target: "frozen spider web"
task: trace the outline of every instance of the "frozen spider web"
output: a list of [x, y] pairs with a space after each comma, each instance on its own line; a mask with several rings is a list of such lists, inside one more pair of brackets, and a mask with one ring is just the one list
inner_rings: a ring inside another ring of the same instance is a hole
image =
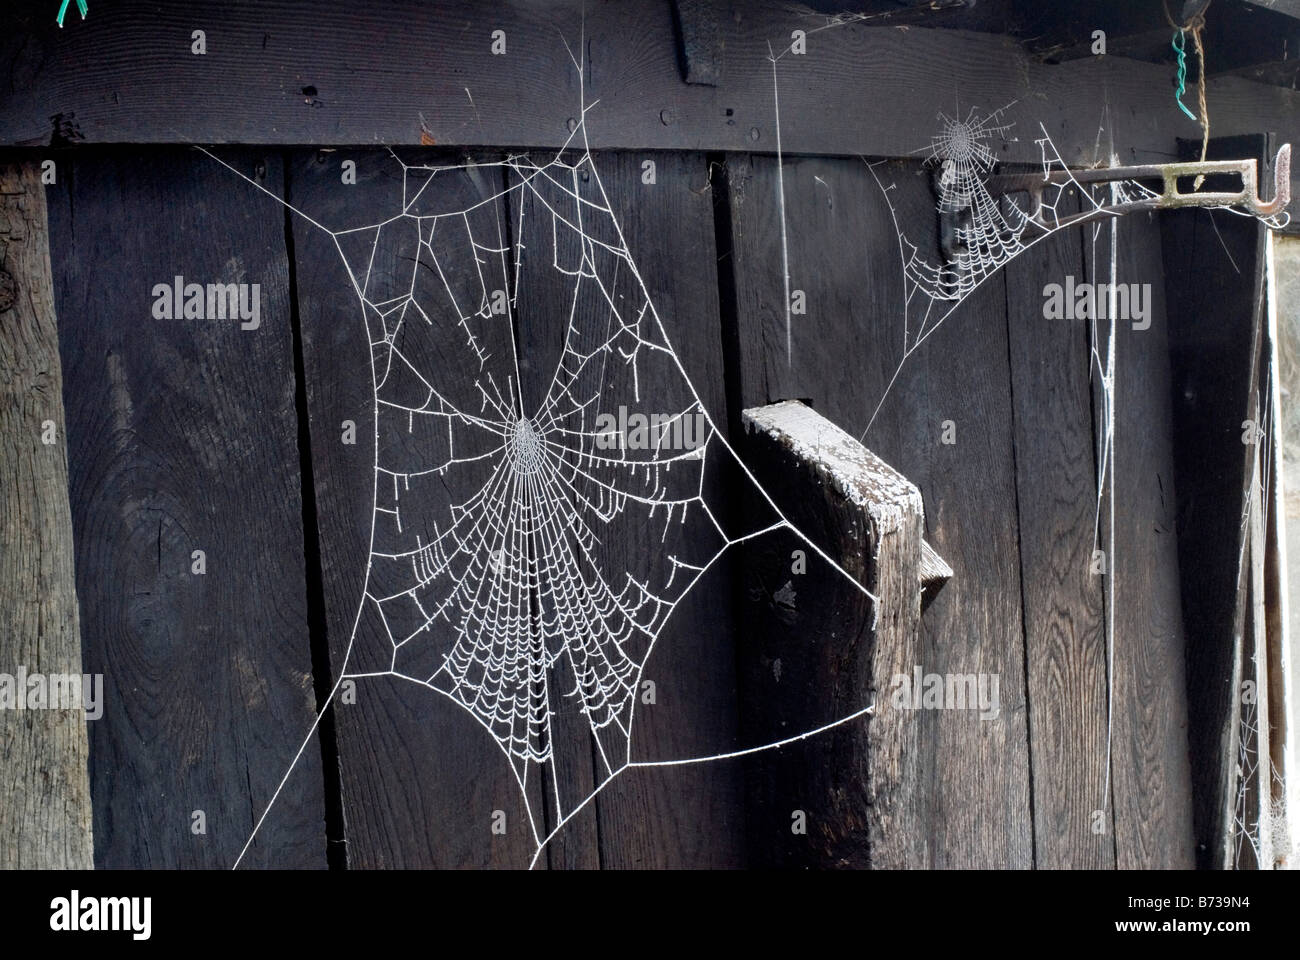
[[[965, 301], [1006, 264], [1040, 242], [1067, 228], [1090, 225], [1094, 254], [1103, 230], [1109, 227], [1109, 246], [1101, 261], [1093, 257], [1095, 284], [1098, 262], [1106, 265], [1105, 291], [1109, 300], [1091, 305], [1093, 371], [1103, 385], [1108, 404], [1103, 412], [1107, 445], [1114, 418], [1108, 401], [1113, 395], [1114, 338], [1118, 292], [1115, 265], [1118, 252], [1117, 219], [1126, 213], [1155, 210], [1160, 194], [1136, 178], [1084, 184], [1066, 164], [1043, 126], [1034, 142], [1040, 158], [1035, 168], [1019, 174], [996, 176], [997, 159], [991, 144], [996, 140], [1009, 140], [1012, 125], [1004, 119], [1009, 106], [985, 113], [972, 106], [965, 115], [938, 113], [939, 131], [924, 151], [927, 163], [935, 170], [936, 209], [951, 222], [951, 236], [940, 238], [944, 255], [937, 256], [907, 237], [893, 198], [897, 185], [883, 183], [876, 163], [870, 169], [888, 204], [898, 240], [904, 292], [901, 358], [862, 435], [868, 432], [907, 360]], [[1284, 213], [1260, 220], [1271, 228], [1285, 227], [1290, 215]], [[1213, 207], [1235, 215], [1254, 216], [1229, 206]], [[1098, 130], [1099, 153], [1101, 132], [1109, 126], [1109, 110]], [[1119, 165], [1112, 148], [1109, 166]], [[1103, 167], [1100, 156], [1094, 166]]]
[[[1229, 775], [1237, 782], [1232, 817], [1228, 827], [1232, 844], [1232, 865], [1239, 869], [1271, 869], [1293, 866], [1300, 846], [1288, 814], [1286, 780], [1272, 756], [1277, 734], [1271, 729], [1269, 705], [1269, 672], [1275, 668], [1269, 654], [1268, 628], [1252, 623], [1240, 636], [1241, 641], [1236, 765]], [[1238, 569], [1245, 570], [1255, 525], [1261, 530], [1268, 529], [1275, 492], [1272, 488], [1277, 476], [1272, 460], [1274, 448], [1266, 439], [1275, 428], [1275, 403], [1273, 365], [1267, 365], [1261, 398], [1267, 398], [1250, 411], [1248, 422], [1258, 422], [1250, 475], [1242, 496]], [[1247, 588], [1253, 593], [1261, 587], [1257, 581]]]
[[[328, 236], [342, 259], [366, 323], [375, 416], [374, 502], [364, 589], [343, 663], [326, 707], [346, 680], [389, 676], [420, 685], [469, 713], [500, 748], [523, 797], [538, 858], [548, 841], [608, 783], [628, 768], [693, 763], [746, 754], [799, 740], [869, 713], [871, 706], [783, 740], [720, 755], [654, 761], [632, 760], [632, 735], [640, 673], [677, 605], [729, 547], [767, 533], [788, 529], [874, 601], [870, 592], [785, 519], [722, 435], [689, 378], [645, 287], [586, 144], [586, 105], [566, 144], [541, 162], [519, 153], [498, 161], [435, 166], [410, 164], [391, 154], [401, 173], [401, 195], [387, 220], [335, 231], [275, 197]], [[757, 528], [730, 533], [705, 481], [725, 458], [735, 462], [772, 517]], [[589, 730], [598, 766], [596, 789], [581, 795], [562, 772], [555, 744], [577, 723]], [[240, 854], [242, 860], [320, 721], [320, 714]], [[559, 818], [549, 832], [534, 798], [539, 786]]]
[[[1269, 756], [1260, 757], [1259, 745], [1260, 740], [1258, 703], [1252, 700], [1243, 701], [1239, 723], [1239, 741], [1234, 774], [1237, 784], [1231, 824], [1232, 864], [1236, 869], [1274, 869], [1277, 863], [1288, 863], [1295, 854], [1285, 804], [1285, 780]], [[1263, 774], [1262, 765], [1267, 765], [1268, 775]]]
[[[1045, 129], [1035, 143], [1041, 159], [1037, 169], [1021, 175], [995, 196], [991, 188], [996, 159], [990, 143], [1008, 137], [1012, 125], [1004, 120], [1006, 107], [984, 114], [972, 107], [963, 117], [937, 116], [941, 129], [925, 150], [927, 162], [934, 167], [937, 213], [951, 217], [951, 236], [943, 239], [946, 257], [925, 251], [901, 228], [892, 195], [897, 185], [882, 182], [875, 163], [870, 168], [889, 205], [898, 240], [904, 287], [901, 359], [867, 426], [868, 432], [904, 364], [968, 297], [1015, 257], [1061, 230], [1092, 223], [1094, 244], [1104, 219], [1114, 226], [1117, 217], [1139, 203], [1154, 201], [1159, 194], [1136, 180], [1116, 180], [1102, 187], [1081, 185], [1059, 155]], [[1104, 383], [1111, 385], [1110, 359], [1094, 336], [1094, 360]], [[1102, 318], [1113, 318], [1113, 312], [1098, 304]]]

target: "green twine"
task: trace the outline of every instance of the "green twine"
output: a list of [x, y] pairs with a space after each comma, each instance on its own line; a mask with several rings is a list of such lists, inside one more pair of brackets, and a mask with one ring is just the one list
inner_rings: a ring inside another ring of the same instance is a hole
[[[62, 28], [64, 19], [71, 0], [62, 0], [62, 4], [58, 13], [57, 18], [58, 25]], [[87, 0], [77, 0], [77, 5], [83, 20], [84, 20], [88, 12], [88, 5]]]
[[1180, 29], [1175, 32], [1171, 45], [1177, 54], [1177, 87], [1175, 98], [1179, 107], [1190, 119], [1197, 120], [1196, 115], [1191, 112], [1181, 99], [1185, 92], [1186, 86], [1186, 72], [1187, 74], [1185, 51], [1184, 30]]

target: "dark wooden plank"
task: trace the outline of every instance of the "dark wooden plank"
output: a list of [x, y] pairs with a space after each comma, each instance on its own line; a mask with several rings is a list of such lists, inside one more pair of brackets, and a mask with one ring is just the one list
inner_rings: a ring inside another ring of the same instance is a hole
[[[746, 582], [761, 588], [747, 590], [744, 622], [748, 623], [742, 657], [745, 734], [756, 743], [779, 742], [851, 717], [870, 706], [873, 712], [785, 748], [754, 754], [747, 762], [746, 810], [752, 854], [760, 866], [897, 869], [925, 865], [927, 828], [922, 769], [913, 761], [920, 748], [921, 714], [896, 702], [897, 676], [911, 677], [918, 655], [921, 608], [921, 494], [912, 484], [815, 411], [793, 401], [745, 410], [745, 456], [786, 517], [842, 568], [838, 571], [786, 530], [747, 547]], [[798, 550], [806, 560], [803, 570], [794, 561]], [[863, 594], [849, 576], [879, 600]]]
[[[703, 155], [599, 154], [573, 171], [559, 166], [510, 197], [512, 237], [521, 249], [515, 314], [525, 411], [538, 411], [553, 403], [561, 414], [577, 398], [593, 405], [562, 415], [565, 430], [589, 430], [600, 414], [670, 416], [704, 409], [725, 420], [711, 193]], [[568, 824], [548, 849], [551, 866], [670, 866], [739, 865], [740, 768], [733, 763], [639, 768], [618, 772], [618, 752], [645, 763], [713, 755], [735, 748], [734, 658], [728, 556], [709, 568], [656, 631], [632, 712], [632, 745], [603, 729], [597, 742], [586, 722], [559, 703], [557, 744], [568, 751], [556, 766], [562, 807], [615, 775], [607, 790]], [[629, 502], [620, 515], [593, 527], [601, 543], [588, 552], [600, 577], [620, 590], [626, 575], [664, 588], [657, 595], [675, 597], [679, 591], [668, 586], [669, 557], [702, 566], [724, 544], [697, 504], [668, 524], [643, 506]], [[727, 513], [725, 451], [711, 441], [700, 477], [691, 460], [674, 466], [653, 481], [670, 496], [702, 495], [717, 514]], [[576, 463], [586, 475], [573, 478], [571, 495], [600, 498], [599, 482], [642, 496], [651, 493], [648, 473]], [[645, 344], [670, 345], [691, 381], [685, 379], [670, 355]], [[623, 454], [634, 463], [658, 460], [652, 450]], [[579, 357], [607, 343], [611, 349], [583, 365]], [[581, 228], [591, 243], [586, 248], [577, 231], [555, 221], [555, 214]], [[640, 347], [629, 333], [618, 335], [620, 324], [630, 324], [645, 342]], [[627, 242], [631, 264], [610, 252]], [[654, 703], [645, 702], [645, 682], [654, 684]], [[647, 296], [664, 329], [645, 308]], [[522, 165], [510, 182], [529, 174]], [[570, 444], [565, 461], [577, 462]], [[663, 457], [681, 454], [669, 446]]]
[[[585, 275], [614, 266], [613, 259], [586, 244], [584, 233], [603, 243], [618, 244], [607, 218], [590, 205], [602, 203], [590, 166], [572, 167], [582, 159], [579, 151], [569, 155], [566, 163], [545, 167], [549, 158], [542, 154], [521, 156], [502, 173], [501, 185], [516, 188], [507, 199], [509, 258], [515, 281], [507, 286], [513, 308], [510, 318], [517, 344], [519, 412], [539, 425], [553, 418], [562, 430], [593, 430], [593, 416], [572, 408], [593, 395], [600, 410], [611, 408], [614, 385], [606, 376], [624, 365], [602, 358], [585, 363], [571, 351], [592, 352], [619, 324], [596, 279]], [[581, 805], [619, 765], [618, 753], [626, 757], [627, 744], [612, 725], [597, 734], [578, 708], [587, 700], [576, 674], [578, 667], [571, 652], [558, 657], [547, 676], [552, 762], [539, 770], [550, 786], [543, 790], [548, 832], [569, 818], [547, 848], [547, 861], [552, 868], [596, 868], [600, 863], [596, 804]], [[548, 496], [561, 501], [576, 499], [569, 494], [599, 495], [593, 484], [578, 474], [568, 488], [562, 479], [546, 487], [536, 509], [564, 516], [545, 502]], [[568, 529], [547, 527], [545, 542], [528, 548], [534, 555], [584, 555]], [[620, 536], [611, 541], [602, 529], [600, 557], [614, 564], [631, 561], [637, 551]], [[556, 436], [558, 456], [581, 471], [590, 469], [572, 454], [569, 439]], [[608, 291], [614, 302], [630, 293], [630, 272], [624, 269], [625, 283]], [[561, 587], [561, 582], [539, 582], [534, 594]], [[614, 582], [604, 569], [584, 571]], [[548, 636], [548, 650], [564, 641]], [[534, 597], [534, 612], [542, 608], [540, 598]], [[596, 635], [588, 621], [581, 630]], [[630, 393], [620, 398], [634, 406]], [[581, 512], [585, 524], [593, 519]]]
[[[1172, 26], [1161, 4], [1116, 3], [1112, 0], [1084, 0], [1070, 4], [1043, 5], [1021, 13], [1012, 31], [1039, 57], [1055, 61], [1094, 56], [1093, 31], [1105, 31], [1106, 56], [1130, 58], [1168, 66], [1175, 62], [1171, 47]], [[1294, 12], [1272, 7], [1276, 0], [1219, 0], [1208, 7], [1200, 0], [1193, 3], [1167, 3], [1166, 10], [1181, 24], [1198, 9], [1206, 13], [1203, 39], [1208, 77], [1230, 72], [1271, 84], [1290, 86], [1282, 77], [1295, 74], [1295, 65], [1287, 50], [1294, 50], [1299, 29]], [[1190, 36], [1186, 45], [1190, 80], [1194, 83], [1200, 74]]]
[[1243, 0], [1243, 2], [1296, 19], [1300, 19], [1300, 3], [1295, 0]]
[[7, 699], [0, 718], [0, 869], [89, 869], [93, 863], [92, 820], [86, 723], [98, 704], [93, 678], [88, 691], [78, 682], [76, 696], [45, 704], [62, 708], [16, 712], [29, 705], [27, 683], [17, 679], [20, 674], [83, 678], [81, 639], [76, 598], [61, 369], [52, 285], [45, 192], [36, 163], [0, 166], [0, 366], [5, 372], [0, 390], [0, 457], [5, 467], [0, 494], [0, 671], [6, 674]]
[[[770, 47], [789, 45], [791, 31], [825, 23], [774, 0], [718, 10], [718, 47], [722, 51], [719, 86], [685, 85], [679, 75], [670, 3], [585, 5], [579, 0], [485, 11], [469, 0], [431, 5], [409, 1], [365, 6], [341, 0], [313, 4], [204, 2], [164, 8], [134, 0], [58, 28], [46, 10], [17, 13], [0, 58], [7, 66], [9, 95], [0, 109], [0, 144], [46, 144], [54, 137], [99, 142], [421, 143], [421, 113], [437, 143], [560, 146], [578, 109], [577, 78], [562, 43], [589, 49], [588, 99], [602, 101], [592, 115], [591, 145], [614, 148], [772, 150], [775, 144]], [[1197, 136], [1197, 124], [1170, 106], [1168, 66], [1095, 56], [1057, 66], [1037, 63], [1010, 37], [858, 23], [812, 32], [807, 55], [784, 57], [779, 68], [786, 151], [821, 154], [903, 156], [915, 149], [914, 134], [955, 101], [992, 108], [1014, 103], [1009, 113], [1026, 131], [1006, 154], [1035, 161], [1034, 130], [1043, 121], [1068, 162], [1090, 162], [1107, 103], [1127, 162], [1168, 160], [1175, 136]], [[1228, 134], [1270, 129], [1300, 143], [1300, 93], [1226, 76], [1209, 85], [1216, 133]], [[192, 54], [192, 31], [206, 30], [207, 54]], [[506, 32], [506, 54], [491, 54], [493, 30]]]
[[1250, 79], [1267, 78], [1266, 82], [1282, 84], [1282, 77], [1295, 74], [1293, 50], [1300, 39], [1300, 7], [1287, 10], [1271, 9], [1247, 0], [1207, 12], [1203, 44], [1205, 50], [1207, 72], [1210, 77], [1229, 71]]
[[[625, 374], [605, 376], [610, 408], [617, 402], [650, 413], [674, 413], [698, 399], [722, 430], [727, 429], [712, 197], [708, 164], [702, 154], [597, 153], [592, 157], [605, 194], [590, 190], [592, 201], [610, 204], [654, 309], [690, 383], [665, 359], [643, 363], [639, 374], [640, 406]], [[715, 755], [736, 747], [735, 651], [736, 631], [732, 608], [733, 552], [725, 553], [683, 598], [660, 633], [641, 677], [655, 684], [655, 703], [637, 702], [631, 757], [637, 763]], [[595, 800], [602, 867], [734, 867], [742, 865], [742, 767], [726, 761], [678, 766], [633, 768], [623, 773]], [[708, 447], [702, 493], [711, 510], [725, 517], [735, 479], [716, 439]], [[619, 556], [660, 556], [683, 548], [656, 523], [643, 517], [624, 532]], [[525, 289], [519, 321], [528, 324], [523, 339], [555, 337], [554, 313], [539, 312]], [[617, 291], [626, 298], [623, 315], [633, 314], [642, 302], [625, 265], [619, 266]], [[695, 512], [688, 535], [721, 547]], [[599, 320], [608, 315], [587, 291], [578, 304]], [[645, 183], [647, 159], [654, 164], [654, 184]], [[606, 229], [596, 226], [592, 235], [610, 239]]]
[[[1162, 62], [1170, 44], [1171, 29], [1159, 4], [1116, 3], [1111, 0], [1081, 0], [1074, 4], [1022, 5], [1017, 12], [1015, 33], [1024, 39], [1025, 47], [1037, 57], [1052, 62], [1058, 62], [1093, 56], [1093, 30], [1104, 30], [1107, 56]], [[1171, 10], [1181, 10], [1181, 2], [1170, 5]]]
[[[498, 167], [483, 172], [441, 175], [431, 182], [415, 171], [410, 180], [411, 213], [430, 215], [488, 200], [470, 220], [443, 221], [434, 259], [420, 241], [429, 238], [430, 222], [400, 217], [379, 232], [370, 230], [334, 237], [296, 215], [291, 220], [307, 385], [328, 638], [334, 675], [397, 671], [420, 680], [432, 674], [454, 641], [452, 624], [439, 620], [426, 632], [412, 596], [376, 603], [416, 584], [410, 563], [367, 559], [373, 549], [397, 555], [433, 541], [435, 525], [445, 531], [449, 504], [466, 500], [486, 477], [473, 463], [430, 475], [448, 456], [447, 430], [428, 414], [410, 415], [392, 405], [421, 408], [428, 393], [420, 378], [430, 379], [454, 402], [479, 410], [474, 383], [481, 373], [446, 289], [472, 314], [483, 296], [468, 230], [493, 245], [505, 223], [505, 204], [489, 200], [503, 188]], [[355, 678], [355, 703], [341, 690], [335, 705], [350, 867], [527, 867], [536, 849], [524, 797], [501, 748], [469, 711], [428, 687], [398, 676]], [[403, 212], [403, 167], [385, 151], [293, 152], [289, 168], [290, 203], [335, 232], [380, 223]], [[362, 307], [353, 275], [369, 301], [381, 304], [413, 290], [429, 320], [408, 305], [404, 313]], [[499, 258], [482, 251], [487, 291], [505, 287]], [[508, 337], [485, 328], [476, 330], [488, 350], [509, 361]], [[476, 452], [475, 438], [464, 430], [453, 441], [466, 457]], [[455, 158], [425, 153], [406, 162], [457, 162]], [[413, 635], [396, 660], [391, 636]], [[344, 164], [356, 165], [356, 185], [343, 184]], [[504, 813], [505, 834], [493, 834], [494, 812]], [[355, 425], [355, 444], [345, 443], [345, 420]], [[541, 793], [531, 788], [530, 797], [540, 812]], [[384, 344], [390, 333], [395, 353]]]
[[[104, 673], [105, 715], [91, 730], [91, 776], [95, 807], [96, 865], [104, 867], [231, 867], [315, 716], [310, 663], [283, 215], [250, 199], [231, 173], [195, 151], [89, 154], [59, 166], [59, 185], [49, 189], [51, 234], [62, 352], [78, 589], [87, 671]], [[325, 847], [319, 751], [307, 750], [244, 861], [246, 866], [323, 867]], [[245, 331], [238, 320], [155, 319], [153, 288], [178, 276], [189, 282], [259, 284], [260, 325]], [[282, 185], [278, 156], [252, 150], [231, 156], [237, 167], [275, 191]], [[195, 810], [206, 813], [206, 835], [191, 832]], [[205, 551], [206, 574], [193, 574], [194, 550]]]
[[[984, 721], [967, 711], [923, 711], [920, 753], [910, 761], [929, 771], [923, 791], [930, 833], [917, 840], [934, 866], [1030, 866], [1032, 860], [1017, 527], [1012, 450], [1013, 432], [1003, 287], [1000, 277], [980, 291], [907, 362], [864, 443], [920, 488], [926, 504], [927, 540], [955, 571], [922, 620], [921, 657], [923, 672], [997, 675], [1002, 709], [997, 719]], [[737, 157], [729, 162], [738, 317], [738, 373], [744, 404], [757, 405], [784, 398], [806, 398], [834, 423], [858, 437], [865, 429], [903, 354], [902, 271], [890, 213], [870, 170], [860, 161], [797, 159], [784, 170], [791, 286], [806, 294], [807, 315], [794, 318], [791, 359], [787, 358], [777, 167], [769, 157]], [[906, 207], [899, 221], [922, 230], [936, 221], [928, 174], [912, 164], [891, 166], [881, 176], [900, 185], [894, 196]], [[947, 419], [956, 427], [956, 444], [941, 443]]]
[[[1114, 578], [1111, 773], [1117, 868], [1124, 869], [1190, 868], [1194, 864], [1191, 787], [1188, 752], [1189, 695], [1186, 684], [1183, 596], [1179, 576], [1179, 537], [1176, 529], [1175, 448], [1160, 227], [1153, 216], [1137, 215], [1118, 220], [1117, 283], [1150, 283], [1150, 325], [1117, 322], [1114, 457], [1115, 536], [1106, 560]], [[1096, 245], [1085, 243], [1085, 259], [1090, 274], [1108, 281], [1109, 242], [1099, 236]]]
[[[1257, 419], [1256, 362], [1260, 344], [1264, 231], [1256, 221], [1206, 210], [1164, 214], [1161, 225], [1169, 325], [1175, 465], [1177, 473], [1177, 529], [1187, 650], [1188, 698], [1198, 706], [1189, 716], [1189, 745], [1196, 800], [1195, 823], [1198, 862], [1203, 866], [1224, 866], [1231, 860], [1230, 822], [1236, 799], [1240, 650], [1244, 630], [1243, 509], [1255, 449], [1242, 443], [1245, 419]], [[1268, 155], [1264, 137], [1215, 139], [1210, 142], [1209, 158]], [[1200, 146], [1189, 142], [1183, 145], [1189, 155]]]
[[[1030, 748], [1033, 782], [1035, 862], [1039, 868], [1114, 868], [1115, 859], [1112, 814], [1107, 794], [1106, 745], [1107, 666], [1102, 579], [1092, 571], [1098, 471], [1090, 389], [1091, 346], [1088, 320], [1044, 317], [1045, 285], [1085, 280], [1081, 236], [1086, 228], [1048, 237], [1005, 266], [1011, 371], [1015, 419], [1015, 468], [1020, 530], [1020, 558], [1026, 644]], [[1094, 811], [1103, 811], [1104, 831], [1097, 832]]]

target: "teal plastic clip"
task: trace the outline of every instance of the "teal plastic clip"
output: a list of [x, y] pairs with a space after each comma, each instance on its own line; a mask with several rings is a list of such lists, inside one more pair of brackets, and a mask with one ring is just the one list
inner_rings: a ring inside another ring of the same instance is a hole
[[[57, 16], [58, 25], [62, 28], [65, 16], [71, 0], [63, 0]], [[77, 0], [77, 5], [83, 21], [86, 17], [88, 12], [88, 4], [87, 0]]]
[[1177, 54], [1177, 88], [1175, 96], [1178, 106], [1190, 119], [1197, 120], [1196, 116], [1182, 101], [1186, 86], [1186, 75], [1187, 71], [1186, 64], [1184, 31], [1180, 29], [1175, 32], [1172, 43], [1173, 48]]

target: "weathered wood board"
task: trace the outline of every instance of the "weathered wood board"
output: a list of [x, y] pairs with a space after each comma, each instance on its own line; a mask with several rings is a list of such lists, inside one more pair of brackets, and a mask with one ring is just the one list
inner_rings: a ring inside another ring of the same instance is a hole
[[[756, 753], [747, 760], [746, 806], [751, 857], [758, 866], [901, 869], [922, 864], [925, 857], [915, 838], [925, 836], [923, 774], [916, 762], [922, 716], [898, 700], [900, 675], [911, 681], [918, 650], [921, 609], [921, 494], [912, 484], [834, 425], [804, 405], [790, 401], [745, 410], [744, 452], [755, 474], [784, 515], [811, 543], [786, 530], [747, 546], [742, 622], [748, 624], [740, 654], [742, 681], [742, 726], [749, 741], [774, 744], [836, 723], [835, 727], [783, 748]], [[771, 512], [760, 498], [752, 498], [755, 516]], [[834, 567], [817, 550], [836, 559]]]
[[83, 689], [82, 653], [74, 575], [73, 537], [69, 501], [63, 388], [51, 274], [45, 194], [37, 164], [0, 165], [0, 406], [0, 584], [0, 670], [15, 687], [4, 692], [30, 707], [24, 675], [78, 677], [77, 696], [51, 704], [47, 685], [39, 708], [18, 712], [18, 703], [8, 701], [0, 715], [0, 869], [90, 868], [93, 864], [92, 813], [88, 767], [87, 721], [101, 706], [92, 678], [90, 690]]
[[[688, 408], [696, 398], [724, 437], [727, 421], [710, 167], [704, 154], [600, 152], [593, 157], [605, 195], [590, 191], [593, 202], [609, 203], [653, 309], [682, 368], [664, 361], [643, 367], [639, 375], [640, 408], [665, 414]], [[735, 749], [737, 743], [736, 662], [737, 623], [733, 604], [735, 548], [720, 557], [681, 600], [666, 623], [645, 666], [635, 719], [631, 756], [635, 763], [709, 757]], [[745, 864], [740, 825], [743, 808], [742, 767], [731, 760], [674, 766], [633, 768], [620, 775], [595, 801], [601, 867], [737, 867]], [[726, 516], [737, 479], [716, 436], [708, 444], [700, 493], [711, 510]], [[618, 556], [663, 555], [673, 547], [660, 520], [641, 517], [628, 531]], [[618, 291], [626, 297], [625, 318], [641, 303], [627, 266], [620, 266]], [[691, 513], [691, 529], [701, 540], [702, 554], [721, 547], [698, 513]], [[616, 399], [635, 407], [626, 371], [608, 381]], [[555, 320], [533, 316], [532, 337], [549, 330], [554, 355]], [[654, 704], [645, 703], [646, 681], [654, 682]], [[654, 183], [648, 183], [647, 161], [653, 164]], [[593, 304], [592, 317], [604, 316]]]
[[[91, 726], [89, 758], [98, 867], [231, 867], [271, 798], [315, 715], [306, 614], [301, 499], [283, 211], [250, 196], [251, 187], [196, 150], [82, 153], [57, 165], [57, 183], [47, 188], [67, 421], [68, 457], [85, 670], [104, 675], [105, 715]], [[307, 749], [243, 862], [247, 866], [324, 867], [325, 845], [319, 751]], [[260, 304], [257, 329], [241, 329], [252, 319], [157, 318], [155, 285], [173, 286], [176, 276], [188, 283], [246, 284], [247, 305]], [[230, 151], [229, 162], [272, 191], [282, 188], [281, 166], [274, 152]]]
[[1088, 227], [1048, 237], [1005, 266], [1015, 445], [1016, 494], [1020, 529], [1020, 572], [1024, 611], [1031, 767], [1033, 782], [1035, 865], [1041, 868], [1113, 868], [1115, 860], [1112, 814], [1106, 789], [1107, 669], [1102, 576], [1093, 570], [1094, 530], [1100, 504], [1097, 497], [1098, 449], [1093, 426], [1091, 334], [1088, 319], [1045, 316], [1047, 284], [1068, 285], [1067, 277], [1085, 283], [1082, 241]]
[[[1246, 420], [1258, 421], [1258, 355], [1262, 330], [1264, 228], [1254, 221], [1218, 212], [1194, 210], [1166, 214], [1161, 223], [1165, 291], [1169, 304], [1169, 339], [1177, 484], [1177, 528], [1187, 639], [1188, 696], [1196, 706], [1189, 716], [1189, 746], [1196, 801], [1194, 810], [1198, 865], [1222, 868], [1232, 861], [1232, 811], [1236, 806], [1241, 674], [1248, 559], [1244, 518], [1255, 450], [1244, 442], [1252, 436]], [[1268, 146], [1263, 136], [1211, 139], [1209, 158], [1257, 157], [1267, 164]], [[1182, 143], [1183, 157], [1199, 155], [1199, 144]]]
[[[1118, 220], [1117, 283], [1149, 283], [1148, 318], [1117, 323], [1114, 457], [1115, 541], [1106, 560], [1115, 582], [1113, 666], [1111, 677], [1111, 775], [1117, 869], [1190, 869], [1194, 864], [1188, 736], [1189, 707], [1186, 680], [1183, 592], [1180, 588], [1174, 451], [1173, 394], [1159, 223], [1154, 215], [1137, 214]], [[1107, 279], [1109, 246], [1085, 244], [1085, 260], [1089, 274]]]

